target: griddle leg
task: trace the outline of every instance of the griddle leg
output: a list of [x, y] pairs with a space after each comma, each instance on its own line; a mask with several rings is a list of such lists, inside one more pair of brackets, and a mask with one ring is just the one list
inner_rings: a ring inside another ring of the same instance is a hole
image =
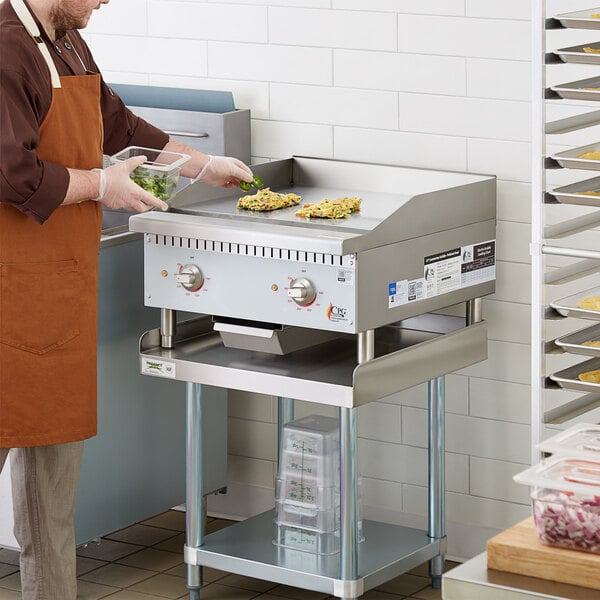
[[[428, 449], [429, 465], [428, 500], [429, 505], [428, 518], [428, 536], [435, 540], [442, 540], [446, 536], [445, 527], [445, 378], [441, 376], [428, 382]], [[429, 571], [434, 589], [440, 589], [445, 559], [444, 554], [440, 554], [429, 561]]]
[[[204, 499], [203, 492], [202, 417], [202, 389], [199, 384], [187, 383], [186, 388], [187, 416], [186, 443], [186, 546], [190, 548], [199, 548], [203, 543], [204, 529], [203, 506]], [[187, 585], [191, 600], [199, 600], [202, 583], [202, 566], [194, 564], [187, 564]]]

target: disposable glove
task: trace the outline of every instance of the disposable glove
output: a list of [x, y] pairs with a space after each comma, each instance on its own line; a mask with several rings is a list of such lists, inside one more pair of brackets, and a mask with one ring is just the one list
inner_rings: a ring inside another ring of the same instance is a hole
[[252, 182], [253, 174], [251, 170], [241, 161], [235, 158], [209, 155], [209, 160], [194, 180], [203, 182], [213, 186], [219, 186], [229, 188], [239, 185], [240, 181]]
[[145, 190], [132, 181], [128, 175], [147, 160], [145, 156], [136, 156], [104, 169], [92, 169], [100, 174], [100, 181], [99, 194], [94, 200], [98, 201], [111, 210], [123, 210], [141, 213], [156, 208], [164, 211], [168, 210], [168, 205]]

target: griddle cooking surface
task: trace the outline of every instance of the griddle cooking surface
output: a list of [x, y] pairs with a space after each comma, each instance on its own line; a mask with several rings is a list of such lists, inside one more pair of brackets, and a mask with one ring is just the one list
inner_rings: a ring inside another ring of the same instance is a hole
[[[172, 208], [173, 212], [235, 220], [239, 222], [245, 220], [251, 228], [252, 222], [290, 225], [299, 227], [325, 229], [359, 233], [373, 230], [408, 200], [410, 196], [399, 194], [382, 193], [369, 191], [334, 189], [317, 187], [296, 186], [272, 190], [282, 194], [293, 193], [301, 196], [302, 200], [299, 205], [268, 212], [259, 212], [236, 208], [237, 200], [246, 193], [241, 192], [215, 199], [191, 204], [181, 208]], [[322, 219], [316, 218], [306, 219], [295, 216], [295, 212], [305, 203], [317, 203], [325, 198], [335, 199], [343, 196], [358, 197], [362, 199], [360, 212], [354, 213], [343, 219]]]

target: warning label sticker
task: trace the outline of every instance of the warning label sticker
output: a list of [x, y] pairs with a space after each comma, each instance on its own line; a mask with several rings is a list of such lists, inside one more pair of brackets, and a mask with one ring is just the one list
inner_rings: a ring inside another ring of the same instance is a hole
[[348, 285], [352, 285], [354, 282], [354, 269], [349, 269], [339, 268], [337, 271], [337, 282], [341, 284]]
[[424, 258], [424, 269], [423, 278], [393, 282], [388, 284], [388, 307], [391, 308], [411, 302], [440, 295], [495, 279], [495, 265], [496, 261], [495, 240], [480, 243], [451, 249]]

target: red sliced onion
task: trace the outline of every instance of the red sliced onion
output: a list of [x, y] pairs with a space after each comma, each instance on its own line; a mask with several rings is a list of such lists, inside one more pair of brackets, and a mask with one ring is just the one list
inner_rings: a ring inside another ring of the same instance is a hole
[[553, 491], [543, 494], [539, 494], [533, 499], [534, 519], [540, 541], [548, 545], [600, 554], [600, 496], [579, 496]]

